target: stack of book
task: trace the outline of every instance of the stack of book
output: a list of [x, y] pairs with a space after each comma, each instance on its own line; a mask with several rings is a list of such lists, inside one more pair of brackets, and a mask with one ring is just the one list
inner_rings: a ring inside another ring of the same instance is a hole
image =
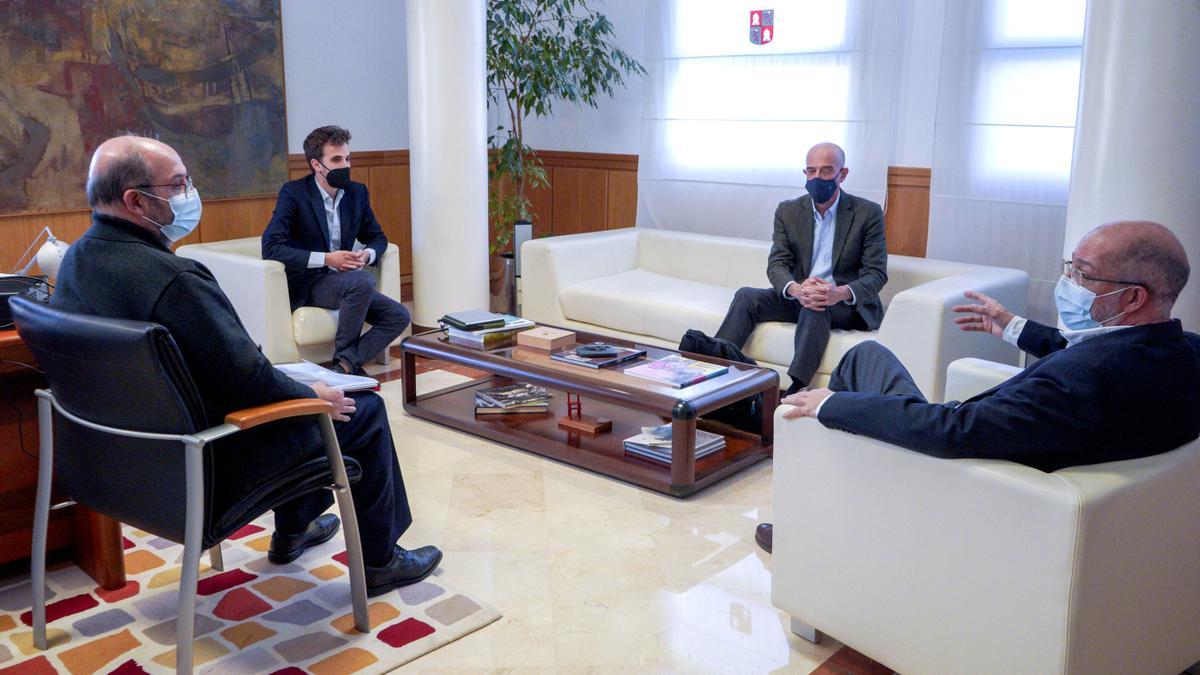
[[683, 388], [722, 375], [728, 371], [728, 367], [695, 360], [676, 354], [625, 369], [625, 374], [651, 380], [677, 388]]
[[501, 414], [546, 413], [549, 409], [549, 400], [553, 395], [547, 389], [526, 383], [515, 383], [515, 384], [478, 390], [475, 395], [475, 414]]
[[466, 330], [457, 328], [452, 325], [447, 326], [448, 339], [451, 343], [476, 349], [485, 350], [497, 349], [514, 345], [518, 333], [535, 326], [534, 322], [523, 318], [505, 314], [495, 314], [504, 323], [474, 330]]
[[[672, 425], [667, 424], [659, 427], [643, 427], [642, 432], [623, 441], [625, 452], [663, 463], [671, 463], [672, 441], [671, 435]], [[727, 445], [723, 436], [697, 429], [695, 443], [695, 458], [699, 459], [721, 450]]]

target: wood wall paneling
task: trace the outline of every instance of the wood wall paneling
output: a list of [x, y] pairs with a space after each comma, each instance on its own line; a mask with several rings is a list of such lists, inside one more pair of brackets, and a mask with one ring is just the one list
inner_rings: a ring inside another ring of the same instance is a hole
[[887, 202], [885, 216], [885, 227], [887, 243], [889, 253], [919, 257], [926, 256], [929, 212], [929, 195], [931, 180], [931, 169], [919, 167], [904, 167], [892, 166], [888, 171]]
[[[539, 155], [546, 170], [549, 185], [529, 191], [535, 237], [629, 227], [636, 225], [638, 156], [540, 150]], [[408, 150], [356, 152], [353, 157], [354, 178], [368, 185], [375, 213], [389, 238], [400, 248], [402, 285], [408, 298], [412, 279], [410, 174]], [[889, 252], [924, 257], [926, 248], [929, 204], [930, 169], [915, 167], [889, 167], [887, 206], [885, 221]], [[201, 227], [181, 243], [209, 242], [260, 235], [270, 219], [276, 196], [272, 194], [206, 201]], [[75, 241], [88, 227], [91, 219], [87, 210], [68, 211], [0, 216], [0, 271], [10, 270], [20, 254], [42, 227], [49, 224], [55, 235], [67, 242]], [[311, 173], [302, 155], [290, 155], [288, 162], [289, 175], [294, 179]], [[489, 244], [494, 233], [494, 223], [489, 228]]]
[[607, 192], [608, 199], [606, 210], [607, 214], [605, 225], [605, 229], [616, 229], [634, 226], [636, 222], [637, 200], [637, 176], [636, 171], [608, 171], [607, 176], [608, 185]]

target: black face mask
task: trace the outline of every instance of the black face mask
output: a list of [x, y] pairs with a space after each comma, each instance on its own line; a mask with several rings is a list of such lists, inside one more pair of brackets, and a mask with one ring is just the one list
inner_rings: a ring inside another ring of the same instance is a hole
[[838, 187], [838, 182], [834, 179], [823, 179], [815, 178], [808, 179], [805, 186], [807, 191], [812, 197], [814, 204], [823, 204], [827, 202], [832, 198]]
[[351, 181], [350, 174], [350, 167], [346, 167], [335, 169], [329, 169], [321, 162], [322, 167], [326, 168], [328, 172], [325, 177], [329, 185], [336, 189], [346, 189], [349, 185]]

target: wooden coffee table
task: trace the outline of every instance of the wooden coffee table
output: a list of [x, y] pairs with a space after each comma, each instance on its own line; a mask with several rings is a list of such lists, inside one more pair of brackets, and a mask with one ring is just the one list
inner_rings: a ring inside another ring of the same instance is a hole
[[[674, 496], [687, 496], [772, 455], [773, 413], [779, 402], [779, 376], [772, 370], [691, 354], [691, 358], [730, 366], [728, 373], [682, 390], [621, 373], [625, 368], [646, 362], [644, 358], [597, 370], [551, 360], [549, 352], [520, 346], [484, 351], [451, 344], [440, 330], [407, 337], [402, 344], [404, 363], [404, 407], [408, 414]], [[476, 389], [505, 385], [516, 380], [545, 387], [555, 393], [548, 414], [474, 415]], [[414, 373], [416, 356], [452, 362], [490, 373], [485, 377], [417, 397]], [[670, 465], [625, 453], [622, 440], [639, 433], [644, 426], [656, 426], [669, 421], [674, 426]], [[754, 434], [703, 417], [726, 405], [761, 393], [763, 397], [761, 429]], [[580, 395], [584, 414], [612, 419], [612, 430], [595, 436], [559, 428], [558, 419], [567, 415], [567, 392]], [[694, 459], [695, 429], [700, 428], [726, 437], [726, 448], [698, 460]], [[576, 331], [578, 343], [597, 341], [647, 350], [647, 359], [655, 359], [679, 352]]]

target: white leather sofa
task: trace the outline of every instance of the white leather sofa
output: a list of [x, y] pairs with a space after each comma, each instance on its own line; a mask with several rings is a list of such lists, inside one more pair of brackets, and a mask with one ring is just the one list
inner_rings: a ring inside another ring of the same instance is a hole
[[[714, 335], [739, 286], [767, 287], [766, 268], [770, 242], [637, 228], [619, 230], [530, 240], [522, 246], [522, 315], [537, 322], [618, 337], [664, 347], [676, 347], [687, 329], [696, 329]], [[1015, 364], [1018, 350], [984, 334], [962, 332], [952, 323], [950, 307], [967, 301], [962, 292], [974, 289], [991, 295], [1018, 314], [1025, 312], [1029, 276], [1020, 270], [893, 255], [888, 259], [889, 280], [881, 292], [886, 314], [877, 332], [835, 330], [812, 384], [824, 384], [846, 350], [863, 340], [877, 340], [894, 351], [910, 371], [924, 394], [931, 400], [942, 401], [946, 365], [959, 357], [974, 356]], [[753, 332], [742, 351], [762, 364], [778, 370], [787, 386], [786, 370], [793, 353], [794, 323], [763, 323]]]
[[[810, 639], [822, 631], [901, 673], [1177, 674], [1200, 658], [1200, 440], [1159, 456], [1045, 472], [1005, 461], [937, 459], [868, 438], [826, 429], [814, 419], [782, 420], [783, 405], [775, 419], [773, 603], [793, 617], [793, 631]], [[1014, 369], [969, 359], [951, 364], [946, 398], [960, 401], [1008, 377]]]
[[[181, 246], [175, 251], [178, 255], [199, 261], [211, 271], [230, 300], [252, 339], [261, 346], [264, 354], [274, 363], [294, 362], [301, 359], [317, 362], [332, 360], [338, 311], [306, 306], [291, 312], [284, 265], [278, 261], [261, 259], [261, 238], [251, 237], [216, 242]], [[398, 246], [389, 243], [380, 265], [367, 267], [376, 275], [377, 289], [400, 302], [401, 294]], [[381, 362], [387, 362], [388, 351], [384, 350], [380, 357]]]

